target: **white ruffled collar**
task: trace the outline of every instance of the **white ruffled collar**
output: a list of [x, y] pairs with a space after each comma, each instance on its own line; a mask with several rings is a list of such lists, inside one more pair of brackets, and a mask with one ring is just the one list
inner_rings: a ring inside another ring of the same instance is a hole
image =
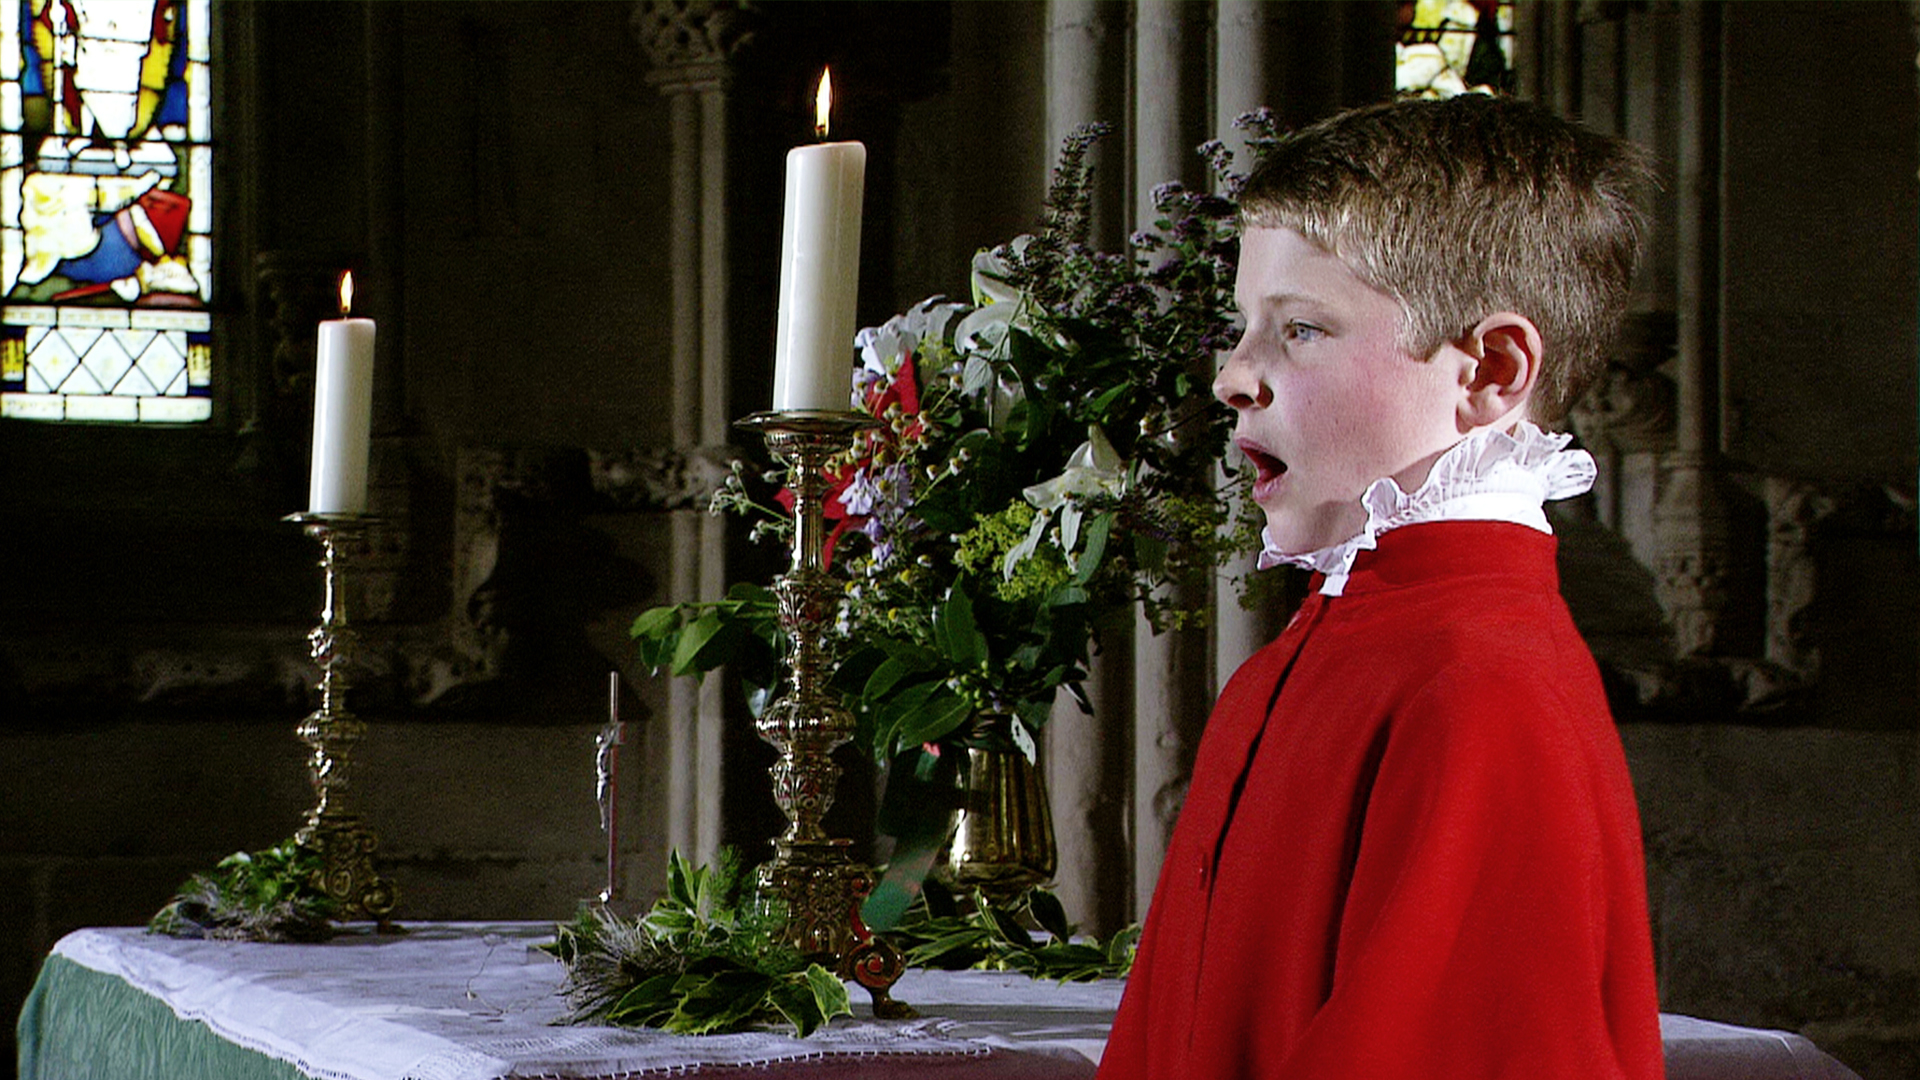
[[1409, 495], [1389, 476], [1373, 482], [1360, 499], [1368, 517], [1360, 533], [1343, 542], [1301, 555], [1279, 549], [1263, 528], [1259, 568], [1290, 564], [1326, 575], [1321, 594], [1340, 596], [1359, 552], [1375, 548], [1380, 534], [1405, 525], [1436, 520], [1491, 520], [1522, 524], [1550, 534], [1552, 530], [1543, 511], [1543, 502], [1580, 495], [1592, 486], [1597, 472], [1592, 458], [1585, 450], [1566, 450], [1571, 435], [1545, 432], [1530, 422], [1521, 421], [1511, 433], [1490, 429], [1475, 432], [1448, 450], [1435, 462], [1425, 483]]

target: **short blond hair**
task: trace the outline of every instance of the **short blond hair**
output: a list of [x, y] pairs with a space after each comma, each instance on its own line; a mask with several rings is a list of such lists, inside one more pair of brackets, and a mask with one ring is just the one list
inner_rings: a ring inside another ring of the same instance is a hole
[[1546, 345], [1529, 409], [1539, 423], [1557, 422], [1600, 373], [1622, 320], [1646, 225], [1635, 198], [1653, 178], [1648, 156], [1633, 144], [1587, 130], [1540, 107], [1506, 97], [1468, 94], [1445, 100], [1406, 99], [1350, 110], [1287, 135], [1274, 142], [1238, 193], [1242, 226], [1291, 229], [1345, 262], [1361, 280], [1398, 300], [1405, 316], [1401, 345], [1421, 358], [1462, 337], [1489, 314], [1511, 310], [1534, 321]]

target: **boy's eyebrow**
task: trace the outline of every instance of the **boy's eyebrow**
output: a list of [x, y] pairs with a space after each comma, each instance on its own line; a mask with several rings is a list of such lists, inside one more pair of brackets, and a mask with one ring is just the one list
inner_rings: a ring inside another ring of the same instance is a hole
[[[1251, 297], [1252, 305], [1264, 309], [1278, 308], [1291, 306], [1324, 307], [1324, 302], [1312, 295], [1295, 292], [1280, 292]], [[1241, 303], [1236, 296], [1236, 305], [1244, 315], [1248, 309], [1248, 305]]]

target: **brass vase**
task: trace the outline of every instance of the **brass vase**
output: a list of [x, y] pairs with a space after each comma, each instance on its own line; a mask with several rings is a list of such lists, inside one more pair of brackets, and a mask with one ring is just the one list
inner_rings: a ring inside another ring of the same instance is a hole
[[1016, 749], [969, 747], [966, 783], [943, 874], [955, 887], [980, 890], [993, 900], [1009, 899], [1024, 889], [1051, 881], [1057, 868], [1057, 853], [1046, 784], [1039, 768]]

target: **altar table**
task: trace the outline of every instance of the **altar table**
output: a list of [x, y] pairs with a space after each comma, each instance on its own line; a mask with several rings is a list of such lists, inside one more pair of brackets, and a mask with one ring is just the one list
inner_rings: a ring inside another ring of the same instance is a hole
[[[805, 1040], [770, 1032], [698, 1037], [609, 1028], [557, 1026], [563, 967], [534, 946], [552, 938], [552, 923], [416, 924], [403, 936], [350, 933], [324, 945], [269, 945], [177, 940], [126, 928], [80, 930], [59, 941], [19, 1019], [20, 1080], [202, 1080], [231, 1076], [291, 1080], [496, 1080], [509, 1077], [597, 1078], [697, 1073], [724, 1076], [745, 1065], [768, 1079], [907, 1077], [960, 1080], [1062, 1080], [1092, 1076], [1120, 993], [1120, 983], [1055, 984], [1008, 973], [910, 971], [894, 992], [926, 1015], [910, 1022], [871, 1020], [863, 991], [854, 991], [856, 1018], [843, 1018]], [[1799, 1036], [1666, 1015], [1662, 1020], [1670, 1080], [1857, 1080], [1852, 1073]]]

